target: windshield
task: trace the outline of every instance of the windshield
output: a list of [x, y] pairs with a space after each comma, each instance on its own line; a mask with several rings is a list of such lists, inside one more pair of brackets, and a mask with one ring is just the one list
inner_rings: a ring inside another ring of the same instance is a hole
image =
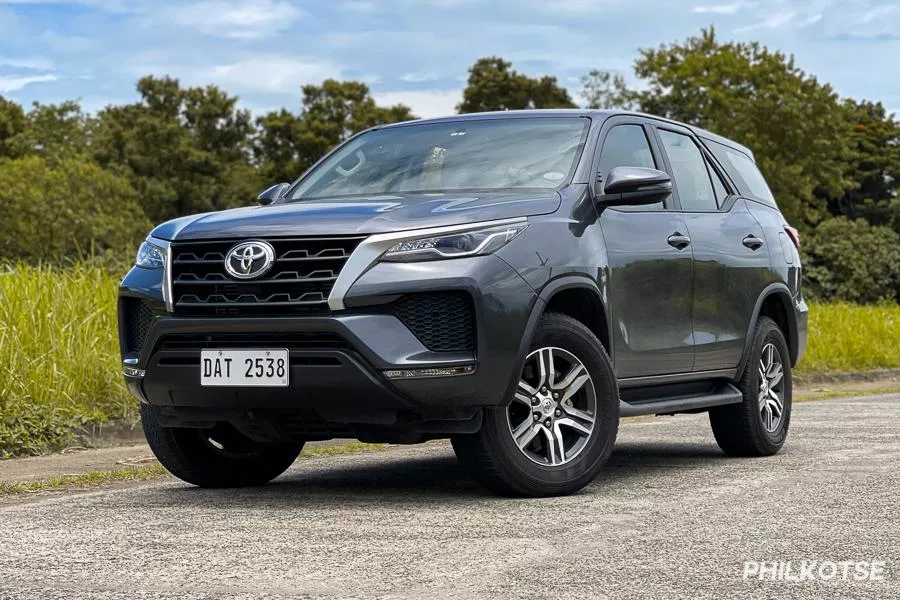
[[586, 118], [568, 117], [564, 118], [519, 118], [458, 121], [394, 127], [369, 132], [351, 140], [306, 176], [289, 196], [288, 201], [337, 196], [471, 190], [554, 189], [565, 183], [570, 177], [583, 147], [589, 123]]

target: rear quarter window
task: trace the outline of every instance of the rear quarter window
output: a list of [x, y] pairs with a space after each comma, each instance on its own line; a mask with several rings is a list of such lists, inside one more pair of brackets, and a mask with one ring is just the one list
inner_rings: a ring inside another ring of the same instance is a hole
[[753, 159], [746, 154], [736, 149], [712, 140], [704, 139], [704, 142], [715, 157], [721, 164], [739, 187], [742, 194], [761, 201], [772, 206], [776, 206], [775, 200], [768, 185]]

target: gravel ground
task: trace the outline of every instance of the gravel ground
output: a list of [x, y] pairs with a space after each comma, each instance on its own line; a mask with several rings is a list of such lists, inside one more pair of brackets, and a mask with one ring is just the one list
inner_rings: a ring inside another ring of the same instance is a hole
[[[666, 417], [626, 422], [610, 464], [591, 486], [573, 497], [537, 500], [500, 499], [489, 495], [468, 480], [445, 443], [300, 461], [273, 485], [256, 490], [220, 491], [195, 489], [170, 479], [96, 492], [14, 497], [0, 507], [0, 599], [123, 599], [178, 598], [228, 600], [248, 598], [692, 598], [900, 599], [900, 394], [801, 403], [795, 406], [791, 437], [781, 455], [764, 459], [727, 459], [715, 446], [705, 415]], [[791, 561], [797, 571], [801, 561], [884, 561], [884, 571], [880, 581], [829, 580], [789, 582], [743, 579], [745, 561]]]

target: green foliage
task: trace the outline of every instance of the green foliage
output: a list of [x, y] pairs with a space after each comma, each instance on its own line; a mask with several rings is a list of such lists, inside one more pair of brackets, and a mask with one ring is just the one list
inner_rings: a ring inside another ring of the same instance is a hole
[[463, 101], [457, 106], [458, 112], [463, 113], [503, 110], [546, 108], [576, 108], [566, 89], [558, 85], [556, 77], [550, 76], [531, 78], [512, 69], [511, 63], [498, 57], [479, 58], [470, 68], [467, 85], [463, 93]]
[[623, 76], [605, 71], [594, 69], [581, 78], [581, 95], [589, 109], [610, 109], [633, 110], [638, 108], [636, 92], [628, 88]]
[[27, 126], [27, 122], [25, 114], [21, 106], [0, 96], [0, 160], [9, 157], [13, 157], [15, 152], [11, 144], [11, 140], [23, 132]]
[[177, 79], [146, 77], [138, 81], [139, 103], [107, 108], [100, 112], [92, 146], [95, 158], [100, 165], [126, 177], [138, 193], [144, 213], [154, 223], [185, 215], [223, 209], [249, 204], [264, 185], [257, 172], [249, 163], [252, 122], [248, 111], [236, 108], [237, 98], [229, 96], [214, 86], [199, 88], [181, 88]]
[[134, 190], [126, 180], [101, 168], [95, 164], [77, 159], [58, 159], [53, 161], [35, 156], [0, 162], [0, 260], [47, 261], [61, 263], [87, 254], [130, 253], [151, 225], [143, 215]]
[[844, 217], [838, 217], [821, 222], [810, 235], [806, 236], [802, 245], [807, 290], [811, 296], [826, 300], [841, 300], [860, 303], [872, 303], [896, 300], [900, 295], [900, 234], [884, 226], [872, 226], [862, 219], [850, 220]]
[[641, 50], [635, 65], [636, 75], [645, 81], [647, 88], [632, 94], [641, 110], [703, 127], [750, 147], [786, 218], [792, 223], [813, 225], [828, 214], [815, 192], [834, 198], [855, 186], [847, 177], [846, 164], [851, 155], [847, 119], [837, 96], [829, 85], [820, 83], [795, 65], [793, 57], [769, 50], [757, 43], [721, 42], [711, 27], [682, 43]]
[[810, 306], [810, 330], [807, 351], [798, 366], [798, 373], [813, 373], [860, 372], [875, 369], [897, 369], [900, 364], [900, 305], [862, 306], [844, 303], [817, 303]]
[[125, 389], [121, 378], [116, 331], [117, 276], [92, 263], [77, 263], [66, 269], [21, 265], [0, 271], [0, 456], [35, 454], [58, 448], [69, 441], [73, 427], [87, 421], [99, 421], [116, 417], [135, 416], [137, 406]]
[[852, 219], [859, 217], [865, 218], [874, 225], [887, 225], [900, 232], [900, 198], [897, 193], [900, 182], [900, 123], [887, 113], [882, 104], [865, 101], [858, 102], [849, 99], [844, 101], [843, 106], [849, 126], [847, 136], [852, 153], [846, 165], [846, 177], [855, 184], [838, 198], [826, 198], [832, 213], [845, 215]]
[[366, 85], [358, 82], [341, 82], [329, 79], [320, 86], [314, 85], [303, 85], [303, 102], [300, 114], [295, 115], [284, 109], [268, 113], [257, 119], [258, 131], [255, 147], [255, 156], [260, 163], [267, 183], [272, 183], [293, 181], [328, 151], [354, 134], [371, 127], [415, 119], [409, 107], [400, 104], [389, 107], [377, 106]]

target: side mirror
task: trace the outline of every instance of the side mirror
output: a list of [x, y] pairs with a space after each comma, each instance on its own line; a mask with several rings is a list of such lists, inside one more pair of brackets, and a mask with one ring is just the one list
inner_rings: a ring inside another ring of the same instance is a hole
[[257, 198], [258, 203], [263, 206], [269, 205], [281, 197], [290, 186], [290, 183], [279, 183], [268, 188], [260, 194]]
[[673, 191], [671, 178], [667, 173], [654, 169], [639, 167], [615, 167], [607, 176], [602, 193], [598, 197], [598, 203], [602, 206], [645, 205], [654, 204], [664, 201]]

